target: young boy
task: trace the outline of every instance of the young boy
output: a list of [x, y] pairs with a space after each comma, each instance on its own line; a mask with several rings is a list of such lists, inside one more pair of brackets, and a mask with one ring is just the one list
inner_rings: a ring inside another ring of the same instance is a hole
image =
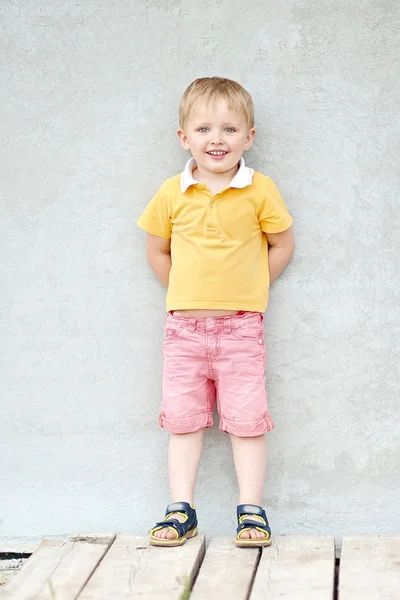
[[187, 88], [180, 102], [178, 137], [183, 148], [193, 154], [182, 173], [165, 181], [137, 222], [147, 233], [147, 254], [149, 263], [160, 282], [168, 288], [166, 303], [166, 335], [164, 345], [163, 396], [158, 424], [170, 432], [169, 451], [169, 475], [172, 504], [167, 507], [165, 519], [157, 523], [150, 533], [150, 543], [159, 546], [178, 546], [197, 533], [197, 518], [194, 506], [194, 490], [205, 430], [212, 426], [212, 412], [216, 401], [220, 419], [220, 429], [230, 435], [239, 489], [238, 523], [236, 545], [242, 547], [271, 545], [271, 532], [266, 515], [261, 505], [266, 467], [266, 432], [274, 427], [267, 406], [265, 383], [266, 354], [264, 340], [263, 315], [267, 306], [269, 284], [276, 279], [289, 262], [294, 250], [292, 219], [276, 186], [270, 178], [245, 166], [242, 155], [252, 144], [255, 135], [253, 102], [248, 92], [236, 82], [223, 78], [199, 78]]

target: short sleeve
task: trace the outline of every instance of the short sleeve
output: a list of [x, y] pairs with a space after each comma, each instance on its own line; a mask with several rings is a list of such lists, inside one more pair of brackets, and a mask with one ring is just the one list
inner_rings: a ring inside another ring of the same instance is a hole
[[287, 230], [292, 225], [293, 220], [287, 209], [284, 201], [275, 183], [268, 177], [266, 179], [266, 190], [260, 210], [259, 215], [260, 226], [263, 232], [268, 233], [279, 233]]
[[150, 202], [140, 217], [137, 222], [138, 226], [147, 232], [159, 237], [167, 239], [171, 238], [171, 229], [172, 231], [171, 219], [169, 207], [169, 195], [166, 191], [164, 185], [162, 185]]

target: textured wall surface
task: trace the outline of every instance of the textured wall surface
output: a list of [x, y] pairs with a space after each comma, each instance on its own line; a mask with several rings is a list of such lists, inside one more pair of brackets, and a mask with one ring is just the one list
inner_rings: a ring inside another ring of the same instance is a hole
[[[275, 179], [295, 220], [297, 251], [292, 263], [273, 287], [267, 317], [269, 405], [277, 428], [268, 435], [270, 460], [264, 500], [275, 533], [400, 532], [399, 269], [400, 18], [398, 0], [274, 0], [191, 2], [184, 0], [89, 0], [85, 1], [3, 0], [1, 4], [1, 133], [0, 156], [1, 200], [1, 282], [0, 299], [1, 359], [0, 484], [0, 537], [29, 538], [83, 531], [145, 532], [162, 514], [168, 499], [166, 464], [167, 435], [156, 426], [161, 389], [164, 292], [146, 264], [143, 234], [134, 223], [161, 181], [181, 170], [187, 157], [176, 141], [177, 102], [186, 85], [197, 76], [219, 74], [239, 79], [254, 95], [258, 137], [246, 161]], [[229, 440], [215, 428], [209, 431], [198, 481], [197, 505], [203, 531], [234, 534], [237, 493]]]

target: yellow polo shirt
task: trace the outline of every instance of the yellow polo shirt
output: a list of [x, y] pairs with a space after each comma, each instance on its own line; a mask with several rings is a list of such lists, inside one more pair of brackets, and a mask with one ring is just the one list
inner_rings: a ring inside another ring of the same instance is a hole
[[204, 184], [197, 182], [192, 175], [195, 164], [194, 159], [189, 160], [183, 173], [169, 179], [163, 183], [139, 219], [137, 224], [147, 232], [165, 239], [171, 239], [171, 256], [172, 262], [166, 301], [166, 311], [190, 309], [220, 309], [265, 312], [268, 301], [269, 278], [267, 237], [263, 233], [278, 233], [286, 230], [292, 225], [292, 219], [276, 186], [270, 178], [245, 166], [243, 157], [240, 162], [238, 172], [228, 187], [213, 195]]

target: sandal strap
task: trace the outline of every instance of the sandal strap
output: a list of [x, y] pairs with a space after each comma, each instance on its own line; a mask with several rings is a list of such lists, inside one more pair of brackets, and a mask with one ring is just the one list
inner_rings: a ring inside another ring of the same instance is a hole
[[241, 530], [247, 528], [247, 529], [252, 528], [257, 528], [262, 529], [266, 531], [270, 530], [268, 522], [266, 523], [262, 523], [262, 522], [250, 519], [244, 519], [244, 520], [240, 522], [237, 529], [240, 531]]
[[179, 520], [178, 519], [174, 519], [170, 518], [172, 519], [164, 520], [160, 521], [156, 523], [155, 527], [160, 527], [158, 526], [167, 527], [171, 527], [176, 528], [181, 524]]
[[[266, 514], [262, 507], [255, 505], [246, 504], [242, 504], [237, 507], [237, 513], [238, 521], [237, 534], [245, 529], [255, 528], [264, 531], [270, 535], [271, 535], [271, 531]], [[251, 516], [258, 516], [263, 519], [264, 523], [256, 519], [252, 519]]]
[[[183, 536], [190, 530], [194, 529], [198, 525], [196, 511], [188, 502], [175, 502], [167, 506], [164, 520], [157, 522], [151, 530], [153, 532], [164, 527], [173, 529], [177, 534], [177, 540]], [[174, 513], [180, 513], [186, 516], [184, 523], [175, 518], [169, 516]]]
[[167, 506], [165, 514], [167, 515], [170, 513], [184, 512], [185, 513], [189, 516], [194, 510], [189, 503], [185, 502], [174, 502], [176, 503], [172, 503]]
[[262, 523], [254, 521], [247, 521], [246, 519], [246, 522], [239, 524], [236, 530], [237, 536], [240, 537], [239, 535], [243, 530], [256, 529], [264, 532], [269, 535], [267, 537], [271, 537], [271, 530], [268, 524], [266, 526]]
[[156, 530], [158, 528], [163, 528], [165, 527], [174, 529], [178, 533], [177, 538], [182, 537], [191, 528], [187, 526], [188, 521], [181, 523], [176, 519], [169, 519], [169, 520], [158, 522], [155, 526], [152, 531]]
[[265, 519], [266, 517], [265, 512], [261, 506], [249, 504], [242, 504], [237, 506], [237, 511], [238, 517], [239, 517], [244, 514], [251, 514], [255, 515], [260, 516]]

